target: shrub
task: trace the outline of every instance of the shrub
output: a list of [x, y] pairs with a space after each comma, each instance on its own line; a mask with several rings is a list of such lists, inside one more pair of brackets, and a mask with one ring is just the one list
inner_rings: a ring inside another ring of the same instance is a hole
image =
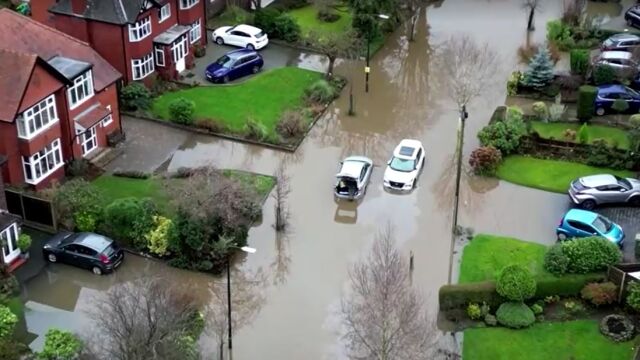
[[579, 296], [581, 291], [585, 285], [591, 282], [600, 282], [605, 280], [605, 277], [603, 273], [591, 273], [579, 276], [562, 276], [555, 278], [549, 278], [538, 280], [535, 298], [539, 298], [543, 299], [548, 296], [552, 295], [567, 296]]
[[539, 315], [543, 314], [544, 310], [543, 306], [542, 305], [538, 303], [535, 303], [530, 306], [530, 308], [534, 315]]
[[558, 275], [565, 274], [568, 269], [569, 261], [568, 257], [564, 253], [562, 247], [562, 243], [557, 243], [549, 249], [545, 255], [544, 260], [544, 268], [551, 273]]
[[18, 248], [19, 248], [22, 253], [26, 253], [30, 247], [32, 243], [32, 239], [31, 236], [26, 233], [21, 233], [18, 238], [17, 243]]
[[548, 22], [546, 26], [547, 32], [547, 39], [551, 42], [566, 42], [571, 36], [570, 28], [564, 23], [560, 20], [553, 20]]
[[502, 161], [501, 151], [492, 146], [486, 146], [474, 150], [471, 154], [469, 159], [469, 163], [476, 175], [487, 176], [493, 176]]
[[486, 314], [484, 318], [484, 321], [487, 326], [496, 326], [497, 324], [497, 320], [495, 316], [490, 314]]
[[617, 295], [617, 288], [615, 284], [611, 282], [606, 282], [602, 283], [589, 283], [582, 289], [581, 294], [582, 298], [590, 302], [594, 305], [598, 306], [611, 304], [616, 301]]
[[563, 254], [569, 259], [567, 271], [570, 273], [579, 273], [583, 274], [588, 273], [605, 270], [608, 266], [620, 262], [622, 255], [616, 244], [603, 237], [599, 237], [595, 236], [575, 239], [561, 243]]
[[306, 89], [305, 88], [305, 93], [307, 98], [310, 102], [326, 104], [333, 100], [337, 94], [335, 90], [331, 84], [324, 79], [320, 79], [315, 82]]
[[584, 76], [580, 75], [558, 75], [554, 81], [560, 88], [573, 91], [578, 90], [580, 86], [584, 83]]
[[553, 79], [553, 69], [554, 65], [551, 59], [549, 52], [545, 47], [541, 47], [536, 55], [530, 60], [528, 69], [524, 72], [523, 85], [541, 89], [550, 84]]
[[509, 107], [507, 111], [507, 115], [505, 121], [500, 121], [487, 125], [478, 133], [478, 137], [482, 146], [492, 146], [499, 150], [505, 156], [517, 151], [520, 145], [521, 138], [527, 133], [526, 125], [522, 119], [522, 113], [517, 108]]
[[634, 114], [629, 117], [629, 122], [632, 127], [640, 127], [640, 114]]
[[218, 133], [223, 132], [226, 130], [226, 126], [224, 124], [217, 120], [209, 118], [198, 118], [200, 119], [196, 119], [194, 125], [199, 128], [207, 130], [211, 132]]
[[200, 336], [204, 330], [205, 326], [205, 319], [204, 314], [200, 311], [195, 311], [192, 315], [190, 320], [191, 323], [188, 330], [189, 334], [196, 339], [200, 337]]
[[83, 342], [76, 336], [69, 332], [53, 328], [48, 330], [45, 336], [45, 341], [43, 349], [38, 355], [41, 359], [52, 360], [67, 360], [76, 359], [79, 355], [83, 348]]
[[570, 51], [570, 60], [571, 72], [575, 74], [582, 75], [586, 75], [589, 65], [589, 51], [582, 49], [575, 49]]
[[557, 295], [549, 295], [551, 296], [547, 296], [544, 298], [544, 302], [547, 304], [552, 304], [558, 302], [560, 299], [561, 298]]
[[281, 13], [280, 11], [274, 8], [269, 7], [265, 9], [261, 9], [255, 13], [254, 22], [256, 27], [261, 28], [265, 32], [271, 37], [276, 38], [276, 29], [275, 20]]
[[597, 93], [597, 88], [592, 86], [585, 86], [580, 86], [579, 91], [577, 105], [577, 116], [579, 120], [585, 122], [592, 118], [595, 111], [595, 101]]
[[629, 109], [629, 105], [626, 100], [620, 99], [615, 99], [611, 107], [612, 110], [619, 114], [623, 113]]
[[288, 42], [295, 42], [299, 39], [301, 31], [299, 25], [292, 16], [286, 13], [281, 13], [277, 10], [267, 8], [256, 13], [255, 20], [256, 25], [268, 33], [270, 37], [284, 40]]
[[497, 307], [506, 300], [496, 292], [496, 287], [494, 282], [479, 282], [477, 283], [446, 285], [442, 286], [439, 290], [439, 301], [440, 309], [444, 311], [455, 309], [466, 309], [469, 303], [486, 303], [488, 306]]
[[496, 283], [496, 291], [502, 296], [513, 301], [523, 301], [532, 297], [536, 291], [536, 282], [529, 270], [519, 265], [511, 265], [503, 268], [498, 276]]
[[299, 137], [304, 134], [307, 127], [305, 120], [302, 115], [300, 111], [293, 110], [285, 111], [276, 125], [276, 131], [281, 135], [286, 138], [294, 138]]
[[640, 312], [640, 283], [634, 282], [630, 282], [628, 288], [628, 294], [626, 300], [626, 304], [631, 307], [634, 311], [639, 312]]
[[267, 132], [265, 127], [261, 124], [252, 119], [248, 119], [244, 127], [244, 133], [246, 138], [253, 140], [262, 141], [267, 137]]
[[146, 235], [145, 233], [145, 238], [147, 242], [147, 247], [151, 253], [160, 256], [164, 256], [168, 254], [169, 234], [170, 228], [172, 225], [171, 219], [161, 216], [153, 216], [154, 227]]
[[100, 204], [102, 204], [102, 194], [92, 185], [88, 182], [80, 178], [76, 178], [69, 181], [59, 187], [50, 189], [53, 193], [53, 205], [58, 221], [64, 229], [72, 230], [76, 227], [75, 220], [75, 214], [81, 213], [93, 215], [95, 218], [99, 218], [102, 211]]
[[519, 71], [515, 71], [513, 72], [512, 72], [507, 82], [507, 93], [509, 96], [513, 96], [517, 94], [518, 88], [522, 77], [522, 73]]
[[585, 308], [584, 307], [580, 302], [571, 300], [568, 300], [564, 302], [563, 306], [564, 310], [570, 317], [572, 316], [576, 316], [580, 315], [584, 312]]
[[85, 176], [88, 172], [89, 168], [89, 164], [88, 160], [84, 159], [73, 159], [67, 166], [66, 170], [66, 174], [71, 177], [80, 177]]
[[549, 108], [549, 120], [553, 122], [557, 122], [561, 120], [566, 110], [566, 105], [562, 104], [560, 95], [557, 95], [554, 102]]
[[540, 101], [538, 102], [533, 103], [532, 108], [533, 113], [536, 115], [537, 119], [541, 120], [542, 121], [547, 122], [549, 118], [549, 111], [546, 104], [544, 102]]
[[468, 305], [467, 310], [467, 314], [471, 320], [478, 320], [482, 318], [482, 313], [479, 305], [474, 303], [472, 303]]
[[[540, 49], [541, 45], [537, 44], [532, 44], [528, 46], [523, 45], [518, 48], [518, 54], [519, 58], [522, 63], [529, 63], [530, 61]], [[552, 44], [548, 44], [547, 48], [549, 52], [550, 57], [554, 64], [560, 60], [561, 56], [558, 48]]]
[[593, 70], [593, 79], [595, 84], [598, 85], [609, 84], [614, 83], [617, 77], [615, 70], [610, 66], [596, 66]]
[[589, 140], [589, 131], [588, 127], [586, 123], [585, 123], [580, 126], [578, 133], [578, 139], [581, 144], [587, 144]]
[[0, 339], [4, 339], [10, 337], [13, 333], [18, 320], [17, 316], [6, 306], [0, 304]]
[[337, 13], [328, 9], [324, 9], [319, 11], [318, 10], [317, 18], [322, 21], [324, 22], [331, 23], [338, 21], [340, 19], [340, 15]]
[[133, 82], [128, 85], [123, 87], [120, 92], [120, 96], [122, 107], [126, 110], [130, 111], [141, 110], [147, 110], [151, 107], [151, 103], [152, 97], [150, 92], [142, 83]]
[[575, 130], [571, 129], [565, 129], [563, 133], [563, 136], [565, 140], [570, 141], [575, 141], [577, 136], [577, 132]]
[[198, 58], [204, 57], [206, 54], [206, 47], [199, 44], [197, 44], [194, 48], [193, 52], [195, 57]]
[[124, 242], [134, 247], [139, 250], [143, 250], [146, 246], [145, 235], [151, 230], [154, 225], [154, 221], [153, 217], [156, 213], [155, 204], [149, 199], [139, 199], [130, 197], [115, 200], [105, 208], [104, 221], [104, 231], [116, 239]]
[[185, 98], [180, 97], [171, 101], [168, 106], [169, 113], [172, 121], [181, 124], [188, 125], [192, 124], [194, 120], [195, 104], [194, 102]]
[[587, 158], [586, 163], [592, 166], [616, 168], [622, 169], [627, 167], [627, 161], [628, 159], [626, 155], [618, 151], [613, 147], [608, 144], [606, 140], [602, 139], [594, 139], [587, 152]]
[[225, 20], [230, 23], [235, 24], [249, 24], [253, 23], [253, 17], [249, 12], [242, 8], [236, 5], [229, 5], [219, 17], [221, 20]]
[[506, 327], [517, 329], [527, 327], [531, 325], [535, 322], [535, 316], [531, 309], [522, 302], [508, 302], [501, 304], [496, 313], [497, 322]]
[[76, 230], [82, 232], [91, 232], [95, 231], [97, 224], [98, 219], [97, 219], [95, 214], [88, 212], [79, 212], [74, 215], [74, 221], [76, 225]]

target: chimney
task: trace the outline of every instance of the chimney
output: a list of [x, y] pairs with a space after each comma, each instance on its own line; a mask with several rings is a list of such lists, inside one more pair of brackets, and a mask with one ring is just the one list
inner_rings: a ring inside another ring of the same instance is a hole
[[87, 0], [71, 0], [71, 5], [73, 13], [79, 15], [84, 13], [87, 7]]

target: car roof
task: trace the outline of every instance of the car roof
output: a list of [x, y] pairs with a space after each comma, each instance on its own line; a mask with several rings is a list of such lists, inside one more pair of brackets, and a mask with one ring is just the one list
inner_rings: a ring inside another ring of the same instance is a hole
[[592, 223], [598, 216], [598, 214], [594, 212], [578, 209], [572, 209], [567, 212], [565, 216], [565, 220], [572, 220], [579, 221], [585, 223]]
[[611, 84], [607, 85], [602, 85], [598, 86], [598, 93], [602, 93], [622, 92], [627, 93], [626, 89], [623, 85], [617, 84]]
[[630, 52], [624, 51], [605, 51], [601, 53], [600, 57], [603, 59], [630, 59], [632, 55]]
[[85, 232], [86, 233], [81, 233], [77, 234], [73, 241], [73, 243], [82, 245], [90, 248], [99, 252], [100, 252], [107, 248], [113, 241], [104, 236], [93, 233], [89, 233]]
[[627, 12], [631, 12], [640, 13], [640, 5], [635, 5], [631, 7], [627, 10]]
[[253, 50], [247, 49], [240, 49], [236, 50], [230, 51], [224, 54], [229, 57], [234, 59], [247, 55], [257, 53]]
[[422, 145], [421, 141], [409, 139], [404, 139], [395, 147], [393, 155], [396, 157], [410, 159], [416, 158], [417, 151]]
[[335, 176], [340, 177], [349, 177], [358, 178], [360, 175], [363, 167], [367, 164], [371, 165], [372, 161], [366, 157], [356, 156], [352, 156], [347, 158], [342, 162], [342, 166], [340, 172]]
[[256, 35], [263, 31], [262, 30], [256, 27], [249, 25], [243, 24], [241, 24], [236, 26], [232, 29], [247, 33], [251, 35]]
[[596, 187], [604, 185], [617, 184], [617, 179], [613, 175], [605, 174], [597, 175], [586, 176], [579, 179], [581, 183], [585, 186], [590, 187]]
[[640, 36], [634, 34], [628, 33], [619, 33], [613, 35], [608, 38], [608, 40], [620, 41], [631, 40], [639, 40]]

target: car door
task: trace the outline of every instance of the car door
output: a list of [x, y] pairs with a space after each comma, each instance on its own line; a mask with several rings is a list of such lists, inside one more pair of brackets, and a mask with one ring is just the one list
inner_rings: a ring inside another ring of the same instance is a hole
[[250, 36], [244, 32], [240, 31], [235, 31], [236, 41], [236, 45], [242, 47], [246, 47], [250, 40]]
[[568, 224], [571, 228], [572, 234], [569, 234], [576, 237], [582, 237], [593, 236], [595, 232], [596, 233], [594, 229], [589, 225], [578, 221], [571, 220], [567, 222], [569, 223]]
[[422, 168], [424, 164], [424, 153], [423, 148], [420, 148], [418, 151], [416, 159], [417, 159], [417, 162], [416, 167], [419, 172]]
[[77, 259], [78, 261], [78, 266], [85, 268], [91, 268], [96, 257], [97, 253], [96, 251], [92, 249], [82, 245], [76, 245], [78, 253], [79, 254]]
[[63, 261], [68, 264], [76, 266], [83, 267], [83, 260], [81, 252], [81, 246], [76, 244], [69, 244], [64, 247], [61, 256], [62, 254]]
[[239, 35], [240, 31], [234, 30], [227, 34], [227, 39], [224, 41], [228, 44], [238, 46], [242, 46], [241, 43], [241, 38]]
[[237, 59], [233, 66], [232, 75], [233, 73], [233, 78], [238, 78], [243, 76], [246, 75], [246, 69], [247, 57], [243, 57]]

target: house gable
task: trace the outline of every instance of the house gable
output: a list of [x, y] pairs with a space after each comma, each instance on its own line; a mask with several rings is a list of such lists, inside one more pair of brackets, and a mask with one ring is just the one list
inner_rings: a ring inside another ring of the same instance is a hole
[[44, 66], [43, 62], [38, 62], [33, 69], [21, 102], [18, 113], [21, 113], [34, 105], [43, 99], [60, 89], [64, 84], [60, 79], [52, 74], [52, 71]]

